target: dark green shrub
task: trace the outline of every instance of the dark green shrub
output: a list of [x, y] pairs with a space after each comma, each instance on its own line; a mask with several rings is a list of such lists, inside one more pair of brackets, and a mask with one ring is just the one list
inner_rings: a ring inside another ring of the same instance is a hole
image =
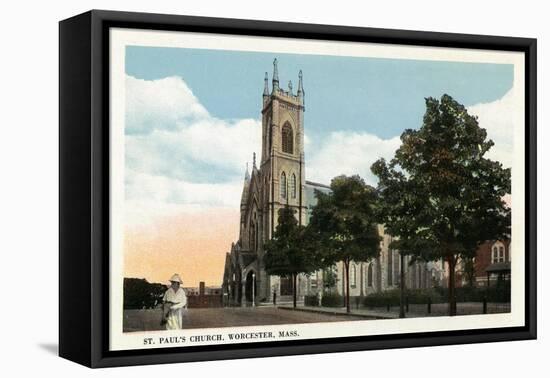
[[342, 295], [335, 293], [324, 293], [322, 297], [321, 304], [324, 307], [343, 307], [344, 305], [344, 298]]
[[307, 295], [309, 296], [304, 296], [304, 305], [307, 306], [319, 306], [319, 297], [316, 295]]
[[[482, 302], [485, 297], [488, 302], [494, 302], [498, 303], [509, 302], [511, 301], [511, 288], [509, 280], [501, 282], [493, 283], [495, 285], [488, 288], [484, 287], [460, 287], [455, 289], [455, 293], [457, 302]], [[438, 288], [437, 290], [446, 301], [448, 297], [448, 288]]]
[[[368, 307], [381, 307], [389, 305], [392, 306], [399, 306], [401, 294], [399, 289], [393, 289], [378, 293], [374, 293], [367, 296], [363, 299], [363, 304]], [[445, 298], [437, 291], [433, 289], [410, 289], [405, 291], [405, 299], [410, 304], [427, 304], [431, 299], [431, 303], [441, 303], [445, 302]]]
[[124, 278], [123, 291], [123, 309], [132, 309], [151, 308], [162, 302], [163, 295], [167, 289], [165, 285], [154, 283], [149, 283], [146, 279], [128, 278]]

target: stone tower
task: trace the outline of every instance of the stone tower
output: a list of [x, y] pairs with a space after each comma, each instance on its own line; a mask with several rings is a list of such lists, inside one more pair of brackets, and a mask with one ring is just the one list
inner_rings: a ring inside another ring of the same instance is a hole
[[274, 67], [271, 92], [269, 88], [267, 71], [265, 77], [262, 116], [262, 152], [260, 169], [264, 182], [264, 194], [267, 218], [264, 225], [266, 231], [265, 240], [270, 239], [277, 225], [278, 210], [286, 205], [296, 209], [296, 216], [300, 224], [304, 224], [307, 210], [304, 191], [305, 181], [304, 146], [304, 95], [302, 74], [300, 70], [297, 92], [293, 93], [292, 82], [288, 82], [288, 90], [284, 90], [280, 87], [277, 63], [277, 58], [273, 63]]
[[[299, 224], [305, 224], [307, 211], [305, 195], [304, 133], [304, 94], [302, 72], [299, 72], [297, 93], [293, 93], [292, 82], [288, 82], [288, 90], [280, 88], [277, 62], [276, 58], [273, 63], [273, 73], [271, 90], [269, 89], [268, 74], [265, 72], [262, 113], [262, 151], [259, 169], [260, 175], [262, 181], [260, 198], [262, 198], [261, 211], [263, 215], [261, 227], [263, 241], [270, 240], [277, 226], [279, 209], [287, 205], [295, 209]], [[280, 283], [278, 277], [266, 277], [263, 262], [263, 250], [259, 250], [259, 256], [260, 269], [264, 287], [259, 289], [266, 293], [271, 293], [272, 285], [281, 286], [287, 286], [283, 279]]]

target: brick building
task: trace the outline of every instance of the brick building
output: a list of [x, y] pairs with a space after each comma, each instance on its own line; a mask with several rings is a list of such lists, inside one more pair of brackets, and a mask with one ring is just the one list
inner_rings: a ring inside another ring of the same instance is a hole
[[511, 275], [511, 244], [510, 240], [496, 241], [488, 241], [484, 243], [478, 248], [474, 262], [475, 282], [477, 286], [485, 286], [493, 284], [500, 279], [509, 280]]

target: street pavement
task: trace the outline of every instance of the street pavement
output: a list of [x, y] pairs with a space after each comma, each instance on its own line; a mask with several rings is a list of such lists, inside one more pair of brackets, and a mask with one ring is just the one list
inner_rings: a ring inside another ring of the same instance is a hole
[[[346, 313], [346, 308], [341, 308], [306, 306], [300, 306], [295, 309], [299, 311], [337, 315], [353, 315], [373, 319], [394, 319], [399, 318], [399, 306], [393, 306], [388, 309], [387, 307], [371, 307], [367, 308], [363, 307], [358, 308], [352, 304], [350, 313]], [[448, 312], [448, 303], [438, 303], [431, 305], [430, 313], [428, 313], [428, 306], [425, 304], [409, 304], [409, 310], [405, 314], [407, 318], [424, 317], [447, 316]], [[479, 315], [483, 314], [483, 304], [475, 302], [461, 302], [457, 304], [457, 315]], [[487, 303], [487, 314], [506, 313], [510, 312], [510, 303]], [[292, 307], [287, 305], [282, 307], [286, 309], [291, 309]]]
[[[365, 316], [353, 316], [338, 314], [312, 312], [296, 311], [269, 306], [263, 307], [245, 307], [189, 309], [183, 321], [185, 329], [200, 328], [229, 327], [264, 325], [297, 324], [304, 323], [314, 323], [346, 321], [365, 320]], [[164, 329], [160, 324], [162, 315], [161, 309], [145, 309], [143, 310], [124, 310], [124, 319], [123, 328], [124, 332], [161, 330]]]
[[[345, 308], [314, 307], [306, 307], [301, 305], [294, 309], [290, 303], [277, 306], [239, 307], [189, 309], [184, 319], [184, 328], [188, 329], [199, 328], [210, 328], [267, 325], [294, 324], [383, 319], [394, 319], [399, 317], [399, 307], [393, 306], [389, 310], [385, 307], [371, 308], [356, 308], [352, 305], [351, 314], [346, 313]], [[160, 325], [163, 312], [159, 309], [145, 309], [141, 310], [124, 310], [124, 317], [123, 328], [124, 332], [161, 330], [165, 328]], [[427, 305], [410, 305], [409, 310], [406, 314], [406, 318], [438, 316], [447, 316], [447, 303], [440, 304], [432, 304], [431, 313], [427, 313]], [[482, 303], [457, 303], [457, 315], [465, 315], [482, 314]], [[501, 313], [510, 312], [510, 305], [489, 303], [487, 307], [488, 313]]]

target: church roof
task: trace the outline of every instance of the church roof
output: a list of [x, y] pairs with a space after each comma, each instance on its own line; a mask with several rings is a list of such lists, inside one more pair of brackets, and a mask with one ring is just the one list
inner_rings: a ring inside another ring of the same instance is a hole
[[315, 182], [306, 180], [306, 185], [316, 187], [322, 188], [331, 189], [328, 185]]

